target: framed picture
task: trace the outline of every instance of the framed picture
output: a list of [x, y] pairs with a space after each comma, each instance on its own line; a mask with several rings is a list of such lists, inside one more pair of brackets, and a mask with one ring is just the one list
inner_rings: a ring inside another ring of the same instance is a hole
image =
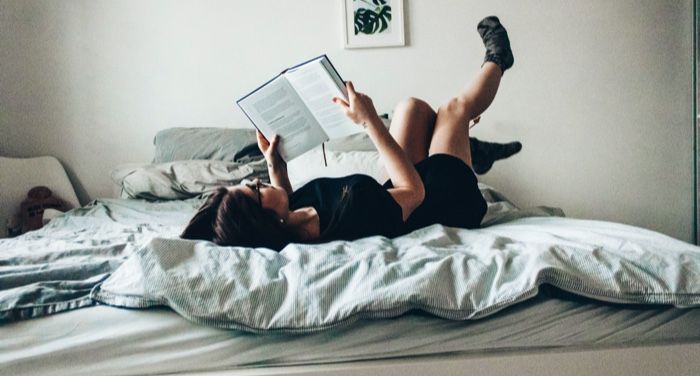
[[404, 23], [403, 0], [343, 0], [344, 28], [344, 45], [345, 49], [397, 46], [404, 46]]

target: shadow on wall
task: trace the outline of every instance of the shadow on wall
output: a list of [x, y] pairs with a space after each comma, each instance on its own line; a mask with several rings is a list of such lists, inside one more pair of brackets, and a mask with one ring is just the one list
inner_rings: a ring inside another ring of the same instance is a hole
[[[17, 158], [52, 156], [57, 158], [66, 171], [81, 203], [86, 202], [88, 198], [87, 192], [71, 165], [77, 163], [66, 151], [82, 150], [76, 138], [83, 131], [76, 127], [78, 100], [71, 91], [76, 85], [76, 75], [80, 74], [69, 64], [73, 51], [56, 47], [65, 45], [66, 33], [55, 32], [59, 30], [74, 30], [78, 8], [72, 4], [58, 2], [16, 1], [3, 3], [0, 34], [5, 34], [0, 43], [0, 58], [3, 68], [0, 77], [4, 91], [0, 122], [3, 128], [2, 155]], [[63, 124], [73, 124], [69, 127], [59, 127]]]
[[65, 170], [77, 196], [81, 206], [86, 204], [89, 200], [89, 196], [85, 188], [73, 170], [69, 165], [65, 163], [59, 158], [58, 158]]

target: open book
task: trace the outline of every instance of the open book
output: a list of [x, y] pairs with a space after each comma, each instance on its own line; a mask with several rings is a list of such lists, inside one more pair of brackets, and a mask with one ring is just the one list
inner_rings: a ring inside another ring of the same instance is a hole
[[275, 134], [281, 137], [279, 150], [280, 156], [286, 161], [292, 160], [326, 141], [362, 132], [363, 128], [347, 118], [339, 106], [332, 102], [333, 96], [348, 99], [344, 82], [325, 54], [288, 69], [237, 101], [239, 106], [257, 129], [270, 141]]

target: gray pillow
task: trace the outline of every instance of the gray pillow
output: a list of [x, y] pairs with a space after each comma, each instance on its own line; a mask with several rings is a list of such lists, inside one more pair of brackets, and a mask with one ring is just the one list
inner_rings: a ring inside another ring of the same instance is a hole
[[[252, 160], [261, 155], [257, 145], [255, 129], [247, 128], [231, 128], [197, 127], [192, 128], [176, 127], [159, 131], [154, 138], [155, 154], [152, 163], [164, 163], [182, 160], [209, 160], [238, 161]], [[330, 151], [376, 151], [376, 148], [365, 132], [326, 142], [326, 149]], [[382, 120], [388, 128], [390, 120], [388, 114], [382, 114]]]
[[252, 162], [244, 163], [223, 161], [199, 160], [178, 161], [144, 166], [136, 166], [127, 171], [121, 172], [121, 198], [128, 198], [152, 200], [177, 200], [195, 197], [213, 190], [220, 186], [237, 185], [241, 180], [258, 178], [262, 180], [269, 181], [266, 162], [263, 158]]
[[155, 154], [152, 163], [162, 163], [183, 160], [210, 160], [233, 161], [255, 154], [261, 155], [256, 144], [256, 135], [254, 129], [210, 128], [170, 128], [158, 132], [154, 138]]

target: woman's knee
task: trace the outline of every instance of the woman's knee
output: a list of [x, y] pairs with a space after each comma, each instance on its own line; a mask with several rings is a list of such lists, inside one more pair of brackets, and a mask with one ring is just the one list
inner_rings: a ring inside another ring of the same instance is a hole
[[435, 116], [435, 112], [430, 105], [426, 102], [418, 98], [412, 97], [408, 97], [398, 103], [395, 109], [395, 113], [400, 111], [415, 114], [421, 114], [427, 116]]
[[448, 116], [453, 119], [462, 121], [466, 121], [470, 120], [472, 116], [471, 111], [472, 106], [469, 102], [461, 98], [456, 97], [451, 99], [446, 103], [441, 106], [438, 111], [443, 116]]

